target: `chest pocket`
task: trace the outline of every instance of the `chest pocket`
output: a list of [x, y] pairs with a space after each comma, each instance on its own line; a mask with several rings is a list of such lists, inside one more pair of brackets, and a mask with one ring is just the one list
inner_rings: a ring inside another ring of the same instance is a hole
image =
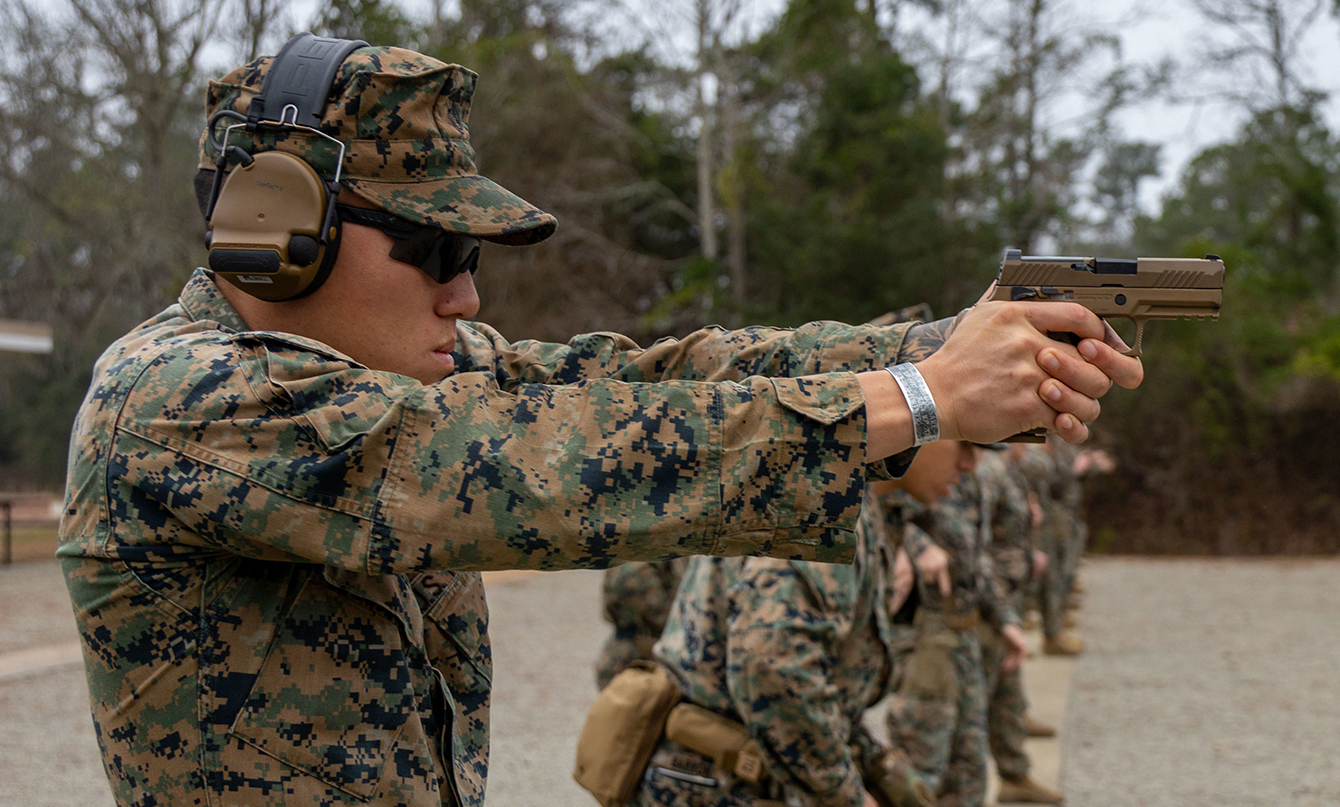
[[423, 655], [415, 646], [421, 633], [413, 629], [418, 610], [406, 581], [396, 576], [373, 577], [327, 569], [320, 575], [310, 575], [293, 596], [292, 602], [279, 619], [271, 646], [229, 733], [265, 753], [336, 788], [365, 800], [377, 791], [387, 762], [408, 726], [419, 727], [422, 685], [417, 686], [412, 659]]

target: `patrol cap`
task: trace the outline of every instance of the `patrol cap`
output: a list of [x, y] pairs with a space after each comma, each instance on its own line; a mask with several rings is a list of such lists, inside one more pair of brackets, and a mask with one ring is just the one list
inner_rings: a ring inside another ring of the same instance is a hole
[[[364, 47], [353, 52], [339, 67], [318, 129], [345, 145], [340, 184], [382, 210], [411, 221], [510, 245], [537, 243], [554, 233], [557, 219], [476, 172], [475, 154], [469, 142], [468, 117], [478, 76], [468, 69], [396, 47]], [[228, 142], [250, 153], [277, 150], [300, 156], [329, 181], [334, 178], [340, 147], [325, 138], [299, 130], [264, 130], [254, 133], [234, 128]], [[252, 98], [258, 94], [274, 58], [265, 55], [208, 84], [206, 104], [206, 121], [223, 109], [246, 115]], [[215, 155], [205, 131], [201, 136], [199, 169], [214, 169]], [[214, 135], [223, 136], [223, 121]]]

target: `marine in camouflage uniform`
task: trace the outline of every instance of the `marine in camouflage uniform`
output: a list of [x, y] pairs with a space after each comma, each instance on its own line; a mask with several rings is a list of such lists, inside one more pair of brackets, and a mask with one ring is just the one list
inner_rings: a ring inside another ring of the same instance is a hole
[[[1034, 543], [1031, 514], [1027, 498], [1027, 483], [1021, 472], [1006, 453], [984, 452], [974, 473], [979, 483], [982, 499], [982, 526], [989, 534], [992, 560], [999, 590], [1017, 615], [1023, 612], [1033, 565]], [[1023, 684], [1022, 666], [1009, 670], [1003, 668], [1009, 649], [1000, 634], [984, 625], [979, 628], [987, 697], [987, 725], [989, 748], [1005, 787], [1019, 793], [1026, 792], [1031, 802], [1039, 796], [1060, 795], [1033, 782], [1029, 776], [1031, 765], [1025, 750], [1027, 701]]]
[[[79, 625], [95, 729], [114, 797], [119, 805], [481, 804], [485, 780], [491, 664], [480, 569], [597, 567], [705, 553], [850, 563], [864, 486], [904, 468], [907, 456], [867, 464], [867, 407], [884, 415], [877, 433], [886, 448], [899, 406], [864, 397], [864, 382], [888, 391], [894, 382], [855, 376], [911, 357], [903, 351], [907, 329], [816, 323], [793, 331], [708, 329], [644, 349], [618, 334], [591, 334], [562, 345], [510, 341], [461, 312], [478, 306], [469, 273], [439, 278], [388, 256], [393, 236], [353, 223], [326, 287], [295, 303], [264, 303], [198, 270], [176, 303], [114, 343], [99, 359], [73, 431], [59, 554]], [[340, 194], [418, 227], [438, 228], [511, 245], [539, 241], [554, 231], [555, 219], [476, 173], [466, 124], [476, 76], [465, 69], [397, 48], [362, 48], [339, 65], [318, 128], [344, 146]], [[254, 135], [234, 130], [229, 146], [296, 153], [329, 182], [342, 151], [323, 137], [293, 129]], [[960, 361], [985, 371], [972, 345], [1032, 343], [1019, 305], [993, 307], [964, 338]], [[272, 61], [264, 57], [210, 85], [207, 110], [245, 114]], [[349, 350], [286, 331], [298, 309], [317, 317], [316, 332]], [[1106, 366], [1123, 378], [1137, 367], [1110, 354]], [[1035, 391], [1007, 384], [1000, 394], [1031, 402]], [[331, 324], [336, 312], [356, 321], [367, 329]], [[213, 169], [213, 154], [202, 150], [201, 169]]]
[[[622, 336], [594, 333], [565, 344], [510, 343], [486, 325], [458, 322], [454, 372], [436, 385], [362, 365], [319, 341], [249, 328], [206, 272], [196, 271], [175, 304], [116, 342], [101, 357], [74, 429], [59, 553], [80, 629], [96, 734], [119, 805], [481, 804], [486, 776], [491, 668], [487, 611], [478, 569], [596, 567], [696, 553], [751, 554], [849, 563], [866, 478], [884, 478], [898, 463], [864, 465], [864, 400], [853, 370], [878, 368], [898, 358], [905, 330], [819, 323], [791, 331], [709, 329], [644, 350]], [[473, 227], [515, 244], [544, 237], [554, 220], [475, 174], [464, 127], [475, 75], [407, 51], [368, 47], [342, 65], [322, 126], [348, 143], [346, 185], [411, 220], [426, 221], [424, 206], [442, 205], [444, 226]], [[210, 105], [244, 111], [270, 60], [262, 59], [210, 86]], [[326, 144], [289, 133], [274, 144], [320, 161]], [[361, 109], [357, 131], [348, 131], [347, 109]]]
[[903, 683], [891, 700], [887, 718], [892, 742], [908, 754], [914, 767], [937, 796], [940, 807], [979, 807], [985, 802], [987, 781], [987, 694], [978, 630], [983, 621], [993, 631], [1019, 623], [1019, 616], [997, 584], [987, 539], [982, 530], [981, 494], [975, 475], [965, 474], [949, 495], [927, 507], [900, 490], [885, 498], [885, 510], [903, 522], [903, 543], [914, 560], [933, 543], [949, 554], [951, 593], [947, 600], [936, 584], [918, 577], [915, 645]]
[[1081, 513], [1083, 502], [1083, 486], [1081, 477], [1076, 470], [1076, 461], [1080, 452], [1079, 448], [1064, 441], [1048, 441], [1056, 466], [1056, 475], [1053, 481], [1053, 499], [1056, 506], [1053, 514], [1058, 545], [1061, 552], [1059, 581], [1062, 603], [1068, 602], [1077, 579], [1079, 567], [1087, 545], [1088, 530]]
[[1083, 641], [1065, 628], [1068, 594], [1073, 583], [1086, 535], [1080, 532], [1079, 508], [1082, 500], [1082, 488], [1074, 469], [1075, 451], [1066, 443], [1049, 440], [1046, 446], [1032, 446], [1019, 463], [1042, 512], [1042, 522], [1039, 531], [1039, 546], [1049, 559], [1048, 566], [1037, 582], [1037, 593], [1044, 635], [1044, 651], [1049, 654], [1074, 655], [1083, 649]]
[[610, 568], [605, 572], [602, 589], [604, 617], [613, 627], [613, 632], [603, 646], [595, 668], [597, 684], [602, 690], [615, 675], [634, 661], [652, 659], [652, 648], [661, 635], [681, 580], [689, 562], [689, 558], [677, 558], [672, 560], [646, 563], [630, 563]]
[[632, 804], [638, 807], [740, 807], [768, 800], [809, 807], [859, 807], [863, 802], [862, 760], [877, 754], [876, 744], [860, 725], [862, 712], [880, 698], [892, 673], [897, 642], [890, 622], [892, 551], [877, 504], [872, 498], [859, 523], [857, 555], [852, 566], [758, 558], [693, 558], [654, 656], [683, 691], [684, 700], [743, 724], [760, 749], [767, 775], [757, 785], [713, 766], [713, 760], [665, 738], [652, 756], [646, 777]]
[[1016, 459], [1015, 464], [1027, 484], [1027, 489], [1036, 502], [1042, 514], [1042, 523], [1036, 532], [1035, 547], [1048, 557], [1047, 569], [1033, 582], [1033, 591], [1041, 616], [1043, 636], [1054, 640], [1064, 632], [1064, 601], [1055, 570], [1059, 568], [1061, 553], [1056, 541], [1054, 488], [1053, 483], [1057, 473], [1055, 458], [1041, 445], [1029, 445]]

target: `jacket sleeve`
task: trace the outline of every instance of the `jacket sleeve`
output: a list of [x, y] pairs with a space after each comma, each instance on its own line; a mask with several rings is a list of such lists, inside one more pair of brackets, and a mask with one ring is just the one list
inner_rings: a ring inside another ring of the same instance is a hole
[[978, 569], [981, 609], [983, 617], [990, 626], [999, 631], [1006, 625], [1017, 625], [1021, 623], [1021, 619], [1012, 604], [1004, 580], [996, 573], [990, 552], [983, 551], [978, 554]]
[[1010, 582], [1020, 584], [1031, 576], [1032, 556], [1031, 517], [1025, 488], [1002, 466], [983, 478], [984, 507], [990, 516], [991, 550], [996, 573]]
[[864, 401], [856, 377], [848, 372], [793, 378], [748, 377], [738, 381], [672, 381], [655, 384], [608, 378], [565, 384], [516, 383], [504, 390], [490, 372], [462, 372], [428, 387], [402, 376], [369, 370], [306, 340], [276, 334], [248, 333], [192, 339], [154, 346], [137, 375], [123, 406], [101, 412], [112, 435], [110, 450], [83, 466], [102, 469], [83, 481], [114, 487], [113, 500], [186, 526], [179, 537], [245, 556], [314, 562], [374, 574], [431, 570], [604, 567], [621, 560], [657, 560], [684, 554], [759, 555], [833, 562], [850, 561], [866, 473]]
[[881, 327], [868, 325], [852, 326], [834, 322], [813, 322], [795, 329], [752, 328], [730, 331], [710, 326], [680, 339], [665, 338], [644, 349], [627, 337], [606, 332], [581, 335], [564, 344], [529, 341], [510, 343], [490, 327], [473, 322], [458, 327], [458, 367], [494, 373], [503, 390], [524, 383], [571, 384], [594, 378], [610, 378], [630, 382], [683, 381], [739, 381], [754, 376], [790, 378], [824, 373], [875, 370], [896, 362], [910, 323]]
[[732, 614], [728, 637], [728, 686], [734, 707], [762, 750], [770, 772], [776, 779], [803, 792], [805, 807], [859, 807], [864, 796], [859, 771], [848, 744], [851, 725], [844, 714], [840, 691], [829, 682], [839, 639], [850, 628], [851, 610], [838, 604], [844, 586], [839, 579], [852, 574], [851, 567], [829, 567], [817, 575], [833, 581], [827, 592], [808, 584], [791, 564], [770, 560], [751, 560], [732, 592]]

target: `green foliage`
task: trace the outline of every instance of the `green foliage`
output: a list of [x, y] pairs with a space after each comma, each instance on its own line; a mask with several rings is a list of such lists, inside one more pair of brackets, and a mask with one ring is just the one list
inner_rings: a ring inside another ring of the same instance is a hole
[[[1309, 110], [1283, 109], [1259, 113], [1232, 141], [1203, 151], [1189, 164], [1178, 189], [1165, 200], [1160, 218], [1140, 222], [1135, 233], [1140, 253], [1199, 257], [1209, 253], [1222, 255], [1227, 269], [1223, 312], [1218, 323], [1154, 323], [1146, 347], [1146, 381], [1138, 393], [1104, 405], [1108, 428], [1130, 464], [1164, 480], [1160, 491], [1141, 492], [1144, 482], [1135, 476], [1122, 512], [1104, 511], [1122, 525], [1122, 535], [1177, 530], [1194, 519], [1222, 524], [1230, 538], [1203, 545], [1205, 552], [1291, 551], [1269, 543], [1282, 529], [1266, 514], [1215, 492], [1231, 489], [1249, 478], [1259, 496], [1314, 501], [1334, 480], [1334, 424], [1340, 416], [1340, 321], [1336, 293], [1339, 227], [1336, 204], [1340, 193], [1340, 143]], [[1316, 510], [1321, 520], [1294, 528], [1298, 546], [1330, 546], [1314, 531], [1334, 524], [1335, 509]], [[1156, 519], [1138, 517], [1129, 497], [1149, 496]]]
[[946, 223], [943, 216], [944, 175], [948, 146], [935, 109], [922, 97], [916, 70], [904, 62], [862, 8], [848, 2], [796, 0], [756, 48], [760, 90], [768, 98], [783, 97], [798, 110], [793, 129], [768, 133], [759, 147], [773, 160], [751, 186], [748, 213], [751, 266], [756, 281], [755, 314], [779, 323], [794, 324], [817, 318], [863, 321], [911, 303], [927, 300], [936, 311], [951, 311], [970, 301], [972, 288], [983, 288], [993, 267], [970, 225]]
[[1290, 369], [1301, 375], [1340, 381], [1340, 317], [1328, 317], [1321, 322], [1314, 337], [1298, 351]]
[[361, 39], [373, 45], [383, 45], [413, 48], [417, 43], [418, 27], [393, 3], [382, 0], [328, 0], [312, 28], [313, 32], [323, 36], [351, 39]]

